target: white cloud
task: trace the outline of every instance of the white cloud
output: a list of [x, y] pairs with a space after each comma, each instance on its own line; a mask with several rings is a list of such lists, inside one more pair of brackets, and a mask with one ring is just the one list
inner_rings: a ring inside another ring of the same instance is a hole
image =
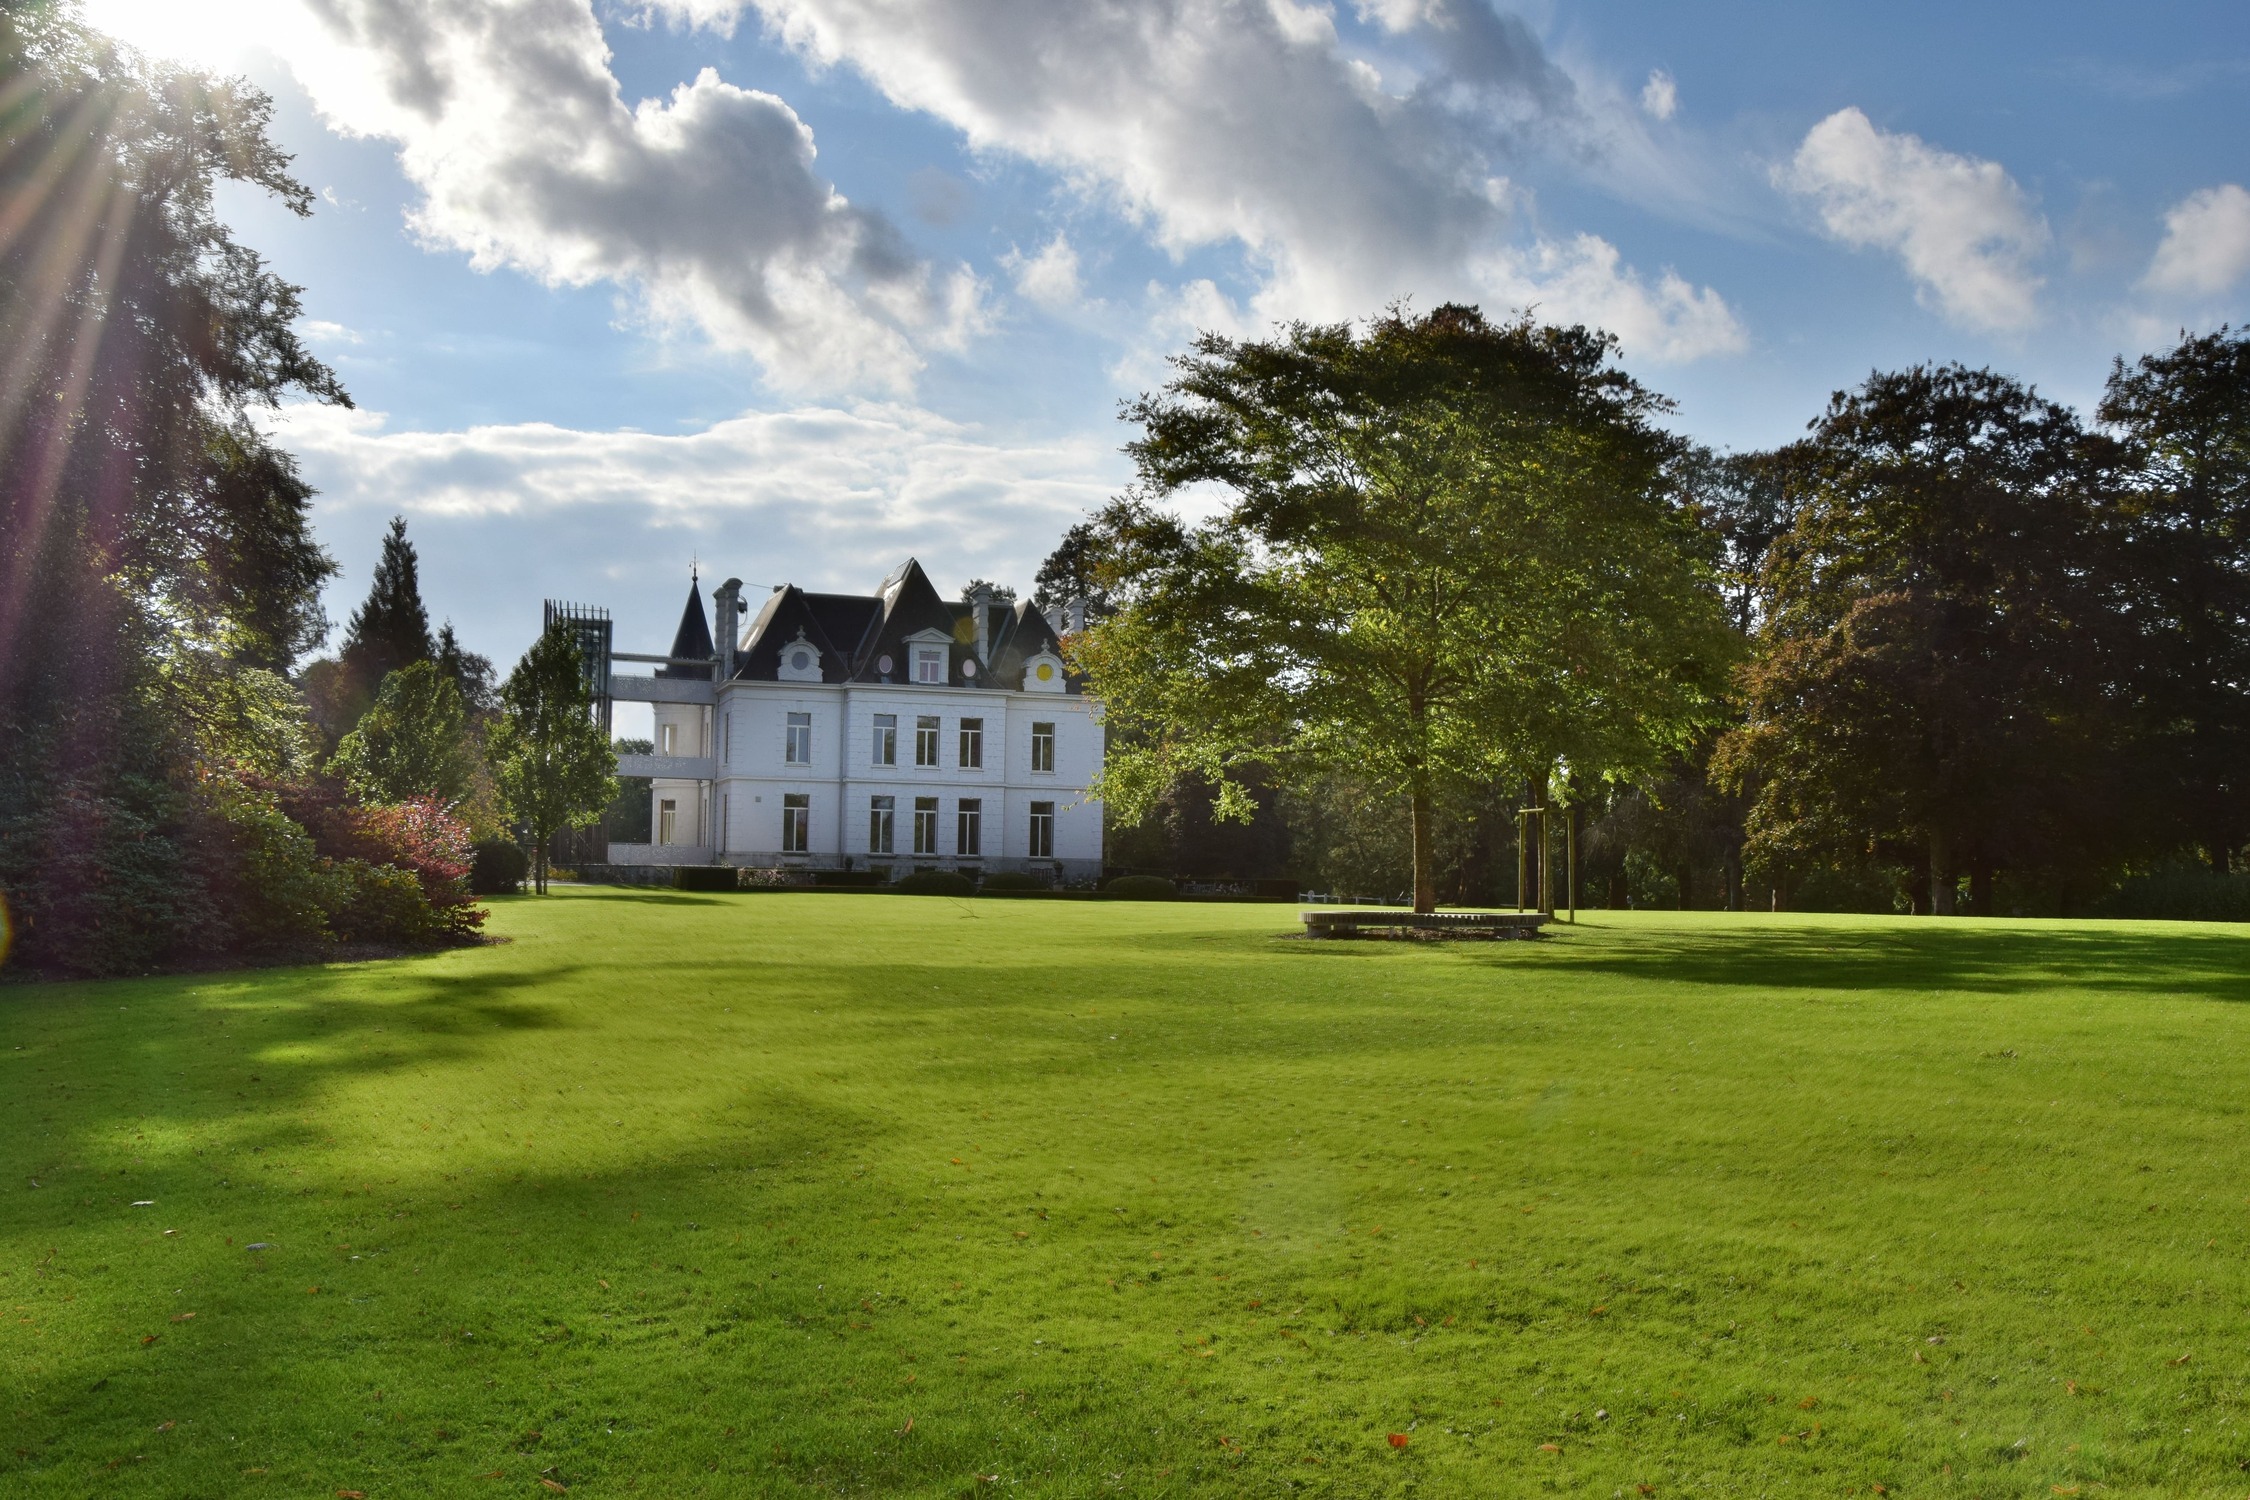
[[784, 388], [907, 388], [927, 347], [957, 347], [983, 324], [982, 285], [964, 267], [947, 273], [918, 259], [890, 222], [845, 200], [818, 170], [812, 132], [781, 98], [729, 84], [708, 68], [664, 97], [627, 105], [590, 0], [307, 0], [268, 6], [271, 46], [288, 61], [333, 129], [396, 142], [402, 169], [423, 194], [411, 221], [427, 244], [466, 251], [479, 270], [515, 269], [553, 285], [615, 284], [655, 327], [698, 332], [720, 347], [752, 354]]
[[1066, 310], [1076, 305], [1082, 297], [1078, 254], [1065, 236], [1058, 233], [1037, 255], [1028, 258], [1012, 250], [1003, 262], [1013, 277], [1018, 290], [1034, 303], [1052, 310]]
[[272, 419], [277, 436], [300, 457], [327, 513], [404, 511], [408, 516], [553, 518], [580, 507], [627, 505], [646, 522], [693, 526], [707, 522], [768, 548], [786, 537], [820, 557], [825, 574], [856, 576], [887, 548], [910, 547], [948, 533], [1018, 534], [1057, 531], [1106, 498], [1124, 477], [1112, 435], [1036, 443], [1003, 442], [909, 404], [864, 404], [748, 413], [687, 434], [579, 430], [537, 421], [446, 431], [390, 431], [384, 414], [311, 405], [291, 406]]
[[2250, 271], [2250, 193], [2233, 183], [2194, 192], [2165, 215], [2166, 235], [2159, 245], [2142, 285], [2164, 293], [2213, 295], [2227, 290]]
[[1618, 248], [1597, 236], [1582, 233], [1566, 241], [1540, 241], [1528, 250], [1511, 250], [1492, 257], [1479, 268], [1490, 298], [1506, 305], [1535, 307], [1545, 321], [1581, 322], [1616, 333], [1628, 356], [1666, 363], [1683, 363], [1710, 356], [1741, 352], [1749, 342], [1736, 317], [1714, 290], [1696, 287], [1667, 268], [1652, 284], [1623, 263]]
[[1936, 149], [1911, 134], [1880, 132], [1857, 107], [1827, 116], [1810, 130], [1789, 164], [1775, 173], [1780, 186], [1812, 200], [1829, 235], [1847, 245], [1893, 251], [1941, 312], [1953, 321], [1985, 330], [2014, 331], [2030, 327], [2038, 317], [2036, 297], [2042, 282], [2031, 266], [2050, 241], [2048, 228], [2023, 191], [1997, 163]]
[[[1528, 265], [1574, 252], [1520, 235], [1506, 193], [1491, 190], [1508, 158], [1531, 150], [1603, 151], [1573, 83], [1524, 22], [1479, 0], [1363, 0], [1358, 11], [1394, 38], [1395, 52], [1375, 60], [1353, 55], [1339, 36], [1330, 7], [1293, 0], [1146, 0], [1143, 4], [1059, 5], [1020, 0], [938, 5], [919, 0], [743, 0], [759, 8], [776, 34], [817, 65], [850, 65], [897, 104], [953, 124], [975, 150], [1004, 153], [1049, 167], [1144, 225], [1157, 243], [1179, 256], [1210, 245], [1241, 245], [1257, 284], [1249, 303], [1257, 320], [1362, 316], [1401, 296], [1423, 303], [1484, 295], [1480, 269], [1512, 252]], [[1667, 337], [1667, 349], [1736, 347], [1726, 340]], [[1692, 297], [1733, 323], [1715, 291], [1695, 289]]]
[[363, 342], [362, 335], [345, 325], [330, 320], [306, 319], [301, 326], [305, 337], [314, 343], [325, 344], [357, 345]]
[[1651, 72], [1639, 96], [1642, 109], [1653, 118], [1660, 120], [1670, 120], [1677, 111], [1678, 99], [1676, 82], [1668, 72], [1658, 69]]

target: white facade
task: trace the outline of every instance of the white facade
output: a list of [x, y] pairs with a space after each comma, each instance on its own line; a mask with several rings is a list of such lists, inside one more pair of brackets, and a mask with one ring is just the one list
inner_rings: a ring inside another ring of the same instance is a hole
[[[1101, 730], [1086, 699], [1075, 694], [917, 686], [736, 681], [718, 685], [715, 708], [656, 704], [659, 754], [669, 725], [678, 756], [712, 755], [711, 781], [653, 780], [651, 828], [668, 864], [698, 850], [712, 861], [758, 867], [1055, 870], [1067, 878], [1098, 876], [1102, 854], [1102, 810], [1084, 794], [1103, 763]], [[917, 743], [925, 720], [935, 720], [935, 765], [917, 764]], [[890, 848], [879, 848], [878, 798], [890, 798]], [[878, 716], [889, 716], [890, 762], [879, 756]], [[973, 764], [963, 764], [964, 724], [974, 726]], [[916, 813], [935, 813], [934, 827], [917, 828]], [[785, 814], [803, 814], [801, 837]], [[791, 715], [804, 716], [793, 745]], [[673, 838], [664, 839], [668, 802]]]
[[740, 636], [736, 619], [749, 611], [732, 579], [714, 595], [716, 644], [693, 588], [671, 654], [615, 658], [661, 666], [653, 676], [609, 675], [610, 698], [651, 703], [655, 730], [653, 754], [620, 756], [621, 773], [651, 778], [651, 844], [609, 846], [611, 863], [661, 865], [726, 863], [755, 868], [873, 870], [897, 876], [919, 869], [1031, 872], [1067, 882], [1098, 878], [1103, 858], [1103, 808], [1086, 794], [1102, 768], [1105, 741], [1096, 709], [1070, 676], [1062, 652], [1066, 610], [1049, 617], [980, 593], [959, 605], [941, 599], [911, 559], [870, 596], [808, 595], [792, 587], [777, 589]]

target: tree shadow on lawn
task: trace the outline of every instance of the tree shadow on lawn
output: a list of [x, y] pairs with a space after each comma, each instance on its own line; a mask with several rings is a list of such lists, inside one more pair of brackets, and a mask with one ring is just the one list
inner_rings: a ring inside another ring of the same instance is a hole
[[1713, 927], [1690, 931], [1623, 928], [1588, 931], [1580, 941], [1508, 946], [1502, 953], [1476, 953], [1472, 961], [1491, 966], [1606, 974], [1637, 981], [1775, 990], [1888, 991], [1965, 990], [1999, 995], [2070, 989], [2250, 1002], [2250, 930], [2229, 927], [2210, 931], [2136, 931], [2116, 928], [1932, 926], [1806, 928], [1773, 926]]

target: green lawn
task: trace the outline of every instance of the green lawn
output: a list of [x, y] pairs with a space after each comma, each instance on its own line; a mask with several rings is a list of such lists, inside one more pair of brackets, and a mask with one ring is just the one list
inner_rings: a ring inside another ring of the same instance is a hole
[[2242, 1495], [2249, 1490], [2250, 933], [2207, 926], [1601, 914], [1539, 946], [1287, 941], [1287, 908], [565, 890], [496, 904], [497, 946], [380, 964], [0, 991], [0, 1496], [473, 1495], [763, 1494], [1494, 1495]]

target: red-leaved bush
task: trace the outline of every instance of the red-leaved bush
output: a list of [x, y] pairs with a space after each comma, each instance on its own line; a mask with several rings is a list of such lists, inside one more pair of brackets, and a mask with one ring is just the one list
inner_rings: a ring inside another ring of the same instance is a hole
[[[367, 806], [352, 802], [338, 782], [324, 781], [276, 789], [288, 814], [310, 832], [317, 850], [353, 874], [357, 896], [332, 922], [340, 935], [361, 940], [413, 940], [474, 934], [489, 914], [474, 903], [467, 879], [473, 860], [473, 842], [467, 825], [432, 795], [394, 804]], [[376, 873], [386, 868], [406, 872], [415, 877], [426, 912], [410, 914], [395, 883]]]

